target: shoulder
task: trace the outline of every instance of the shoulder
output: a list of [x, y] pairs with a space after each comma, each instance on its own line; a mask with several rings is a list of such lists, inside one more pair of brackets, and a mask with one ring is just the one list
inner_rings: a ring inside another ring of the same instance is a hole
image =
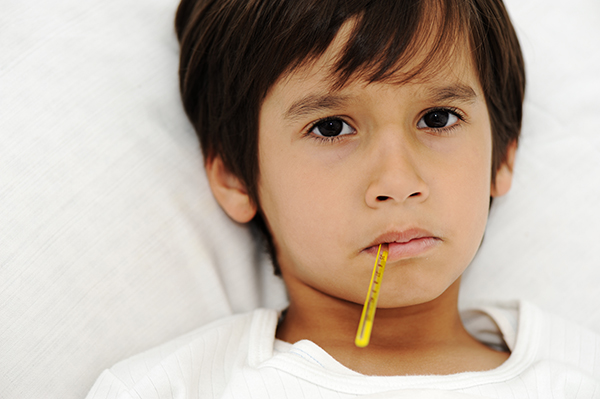
[[481, 336], [498, 345], [499, 341], [511, 352], [510, 357], [502, 366], [486, 375], [496, 382], [501, 381], [514, 388], [538, 397], [595, 397], [600, 390], [600, 335], [577, 324], [544, 310], [526, 301], [505, 303], [496, 303], [477, 307], [468, 311], [466, 318], [476, 322], [471, 324]]
[[600, 334], [559, 316], [541, 309], [530, 303], [524, 301], [521, 305], [521, 315], [520, 322], [528, 324], [533, 333], [532, 340], [537, 336], [539, 357], [549, 359], [568, 364], [595, 374], [600, 379]]
[[543, 364], [545, 368], [553, 372], [557, 370], [574, 371], [600, 381], [600, 338], [599, 334], [557, 315], [542, 309], [527, 301], [520, 301], [488, 306], [483, 306], [478, 308], [487, 314], [494, 322], [501, 333], [504, 341], [515, 357], [520, 359], [520, 364], [539, 367]]
[[600, 391], [600, 335], [590, 330], [550, 312], [544, 311], [525, 301], [521, 306], [519, 322], [520, 326], [517, 338], [517, 347], [521, 349], [521, 353], [530, 353], [532, 362], [521, 374], [522, 381], [529, 381], [531, 385], [538, 385], [538, 391], [543, 393], [542, 397], [575, 397], [570, 395], [577, 395], [577, 397], [596, 397]]
[[137, 395], [147, 385], [155, 392], [153, 396], [162, 397], [160, 393], [156, 395], [162, 386], [170, 392], [164, 396], [169, 397], [172, 388], [179, 385], [186, 388], [194, 380], [198, 380], [200, 374], [219, 381], [237, 364], [245, 363], [249, 348], [259, 340], [268, 340], [273, 341], [278, 315], [277, 311], [269, 309], [259, 309], [249, 313], [232, 316], [216, 321], [166, 343], [116, 364], [101, 375], [88, 395], [88, 398], [129, 398], [129, 392], [134, 391]]

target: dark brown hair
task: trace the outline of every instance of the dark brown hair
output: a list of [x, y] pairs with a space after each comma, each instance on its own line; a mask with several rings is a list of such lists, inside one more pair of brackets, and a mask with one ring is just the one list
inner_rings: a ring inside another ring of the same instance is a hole
[[[269, 90], [281, 76], [321, 56], [329, 46], [343, 24], [348, 21], [355, 22], [351, 35], [333, 70], [334, 86], [341, 87], [351, 78], [360, 78], [370, 82], [389, 80], [407, 81], [441, 66], [449, 58], [449, 52], [461, 43], [468, 43], [488, 107], [493, 138], [492, 182], [499, 167], [505, 159], [508, 145], [517, 140], [520, 132], [525, 84], [524, 64], [516, 34], [501, 0], [183, 0], [179, 6], [175, 22], [177, 35], [181, 46], [180, 69], [180, 89], [185, 110], [199, 137], [206, 162], [218, 155], [230, 171], [241, 179], [259, 210], [254, 222], [265, 235], [275, 264], [276, 260], [271, 237], [260, 210], [257, 185], [259, 175], [258, 148], [258, 124], [261, 105]], [[428, 55], [415, 67], [399, 76], [398, 71], [424, 49], [429, 49]]]

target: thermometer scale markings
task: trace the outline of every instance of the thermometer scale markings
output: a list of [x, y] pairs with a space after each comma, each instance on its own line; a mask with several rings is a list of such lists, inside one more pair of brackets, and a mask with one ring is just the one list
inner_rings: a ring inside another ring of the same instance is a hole
[[369, 344], [380, 288], [383, 274], [385, 269], [385, 265], [387, 260], [389, 247], [387, 243], [385, 244], [380, 244], [378, 250], [374, 267], [366, 299], [361, 316], [355, 340], [355, 346], [363, 348]]

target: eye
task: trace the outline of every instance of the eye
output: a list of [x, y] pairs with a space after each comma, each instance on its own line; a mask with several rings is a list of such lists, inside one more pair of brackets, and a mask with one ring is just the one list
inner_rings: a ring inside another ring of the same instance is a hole
[[455, 113], [449, 110], [441, 109], [433, 110], [428, 112], [418, 121], [417, 126], [418, 128], [441, 129], [446, 128], [452, 126], [458, 122], [459, 118]]
[[310, 131], [318, 136], [327, 137], [335, 137], [343, 135], [351, 134], [355, 132], [355, 130], [340, 118], [329, 118], [319, 121], [313, 125]]

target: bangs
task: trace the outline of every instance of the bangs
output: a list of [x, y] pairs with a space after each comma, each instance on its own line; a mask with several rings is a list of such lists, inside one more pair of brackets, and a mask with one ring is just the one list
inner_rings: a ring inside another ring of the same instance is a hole
[[338, 9], [338, 21], [335, 17], [330, 20], [329, 29], [324, 29], [324, 24], [320, 23], [314, 27], [314, 40], [312, 48], [291, 63], [289, 72], [315, 61], [343, 34], [345, 43], [335, 57], [335, 62], [331, 70], [333, 90], [339, 89], [352, 80], [362, 80], [368, 83], [383, 81], [403, 83], [416, 79], [426, 79], [449, 62], [457, 51], [469, 45], [470, 22], [467, 1], [460, 4], [452, 0], [439, 1], [431, 0], [405, 0], [403, 1], [376, 1], [348, 2]]

